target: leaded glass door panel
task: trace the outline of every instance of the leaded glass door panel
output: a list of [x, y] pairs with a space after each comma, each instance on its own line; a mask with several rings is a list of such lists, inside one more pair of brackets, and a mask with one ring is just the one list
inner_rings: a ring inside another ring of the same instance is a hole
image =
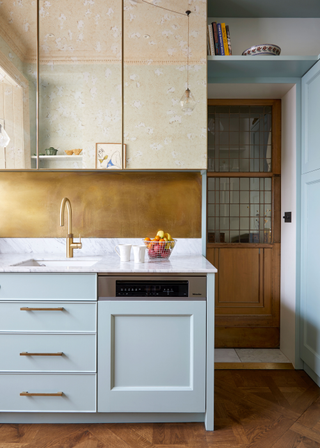
[[273, 100], [209, 100], [208, 113], [208, 172], [207, 195], [207, 257], [218, 269], [216, 288], [216, 345], [222, 347], [277, 347], [279, 342], [280, 244], [280, 100]]

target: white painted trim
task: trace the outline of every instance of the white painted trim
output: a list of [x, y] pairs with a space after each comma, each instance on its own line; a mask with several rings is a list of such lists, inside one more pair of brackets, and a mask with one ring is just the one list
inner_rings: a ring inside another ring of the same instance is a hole
[[281, 222], [281, 269], [280, 312], [280, 349], [295, 367], [296, 362], [294, 345], [296, 328], [295, 323], [296, 297], [296, 285], [294, 280], [296, 277], [296, 230], [297, 216], [296, 201], [297, 197], [296, 188], [296, 153], [297, 149], [296, 140], [296, 86], [294, 86], [285, 95], [282, 99], [282, 113], [281, 120], [282, 124], [281, 135], [281, 217], [288, 211], [292, 211], [292, 223], [287, 223]]

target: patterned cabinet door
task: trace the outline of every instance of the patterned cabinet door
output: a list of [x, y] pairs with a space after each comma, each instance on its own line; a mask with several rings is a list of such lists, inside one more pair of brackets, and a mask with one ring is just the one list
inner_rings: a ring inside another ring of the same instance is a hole
[[[320, 278], [319, 274], [320, 266], [319, 256], [320, 252], [319, 226], [320, 218], [320, 206], [319, 202], [320, 192], [320, 169], [302, 176], [302, 207], [301, 211], [302, 221], [301, 231], [302, 236], [301, 241], [301, 317], [300, 340], [300, 355], [305, 364], [305, 370], [320, 384], [320, 296]], [[312, 374], [316, 373], [317, 377]]]
[[[40, 0], [39, 43], [39, 168], [48, 169], [94, 169], [96, 166], [103, 169], [120, 167], [120, 157], [116, 155], [107, 167], [106, 158], [121, 148], [122, 138], [122, 90], [121, 59], [122, 37], [122, 2], [111, 0], [78, 1], [74, 0], [49, 2]], [[32, 158], [34, 167], [37, 158]], [[103, 162], [99, 163], [100, 158]]]
[[[123, 56], [124, 68], [123, 73], [124, 99], [123, 122], [127, 157], [127, 169], [207, 169], [207, 101], [206, 84], [207, 70], [206, 3], [202, 0], [193, 0], [189, 22], [189, 48], [188, 44], [188, 20], [185, 12], [187, 3], [176, 0], [167, 1], [160, 6], [170, 7], [170, 11], [159, 8], [147, 2], [135, 2], [124, 0]], [[192, 111], [182, 111], [180, 100], [186, 90], [187, 74], [189, 79], [188, 85], [196, 101], [196, 108]], [[187, 70], [188, 47], [189, 49], [189, 70]]]
[[320, 114], [320, 65], [318, 62], [302, 79], [302, 173], [306, 173], [320, 168], [320, 134], [319, 130]]

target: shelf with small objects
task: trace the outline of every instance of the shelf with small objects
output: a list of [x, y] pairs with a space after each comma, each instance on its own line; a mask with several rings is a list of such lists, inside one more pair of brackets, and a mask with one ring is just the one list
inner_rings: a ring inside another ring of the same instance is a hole
[[319, 55], [311, 56], [245, 56], [233, 55], [231, 56], [208, 56], [208, 82], [216, 82], [220, 80], [225, 83], [228, 78], [229, 80], [236, 79], [271, 78], [301, 78], [319, 59]]
[[[50, 169], [59, 169], [63, 168], [76, 169], [81, 169], [82, 165], [83, 155], [60, 155], [39, 155], [39, 168]], [[32, 161], [32, 168], [36, 167], [37, 160], [37, 156], [35, 155], [31, 157]]]
[[[245, 9], [241, 0], [236, 0], [230, 5], [220, 0], [216, 2], [208, 2], [208, 82], [242, 82], [246, 79], [253, 81], [258, 78], [261, 82], [265, 79], [273, 78], [273, 82], [276, 82], [276, 78], [301, 78], [319, 59], [320, 19], [320, 5], [315, 1], [306, 9], [302, 2], [293, 2], [289, 10], [282, 0], [265, 3], [248, 0]], [[213, 51], [210, 45], [210, 27], [212, 25]], [[223, 39], [223, 27], [228, 31], [226, 40]], [[221, 33], [214, 32], [216, 26], [221, 27]], [[248, 51], [255, 46], [254, 51]]]

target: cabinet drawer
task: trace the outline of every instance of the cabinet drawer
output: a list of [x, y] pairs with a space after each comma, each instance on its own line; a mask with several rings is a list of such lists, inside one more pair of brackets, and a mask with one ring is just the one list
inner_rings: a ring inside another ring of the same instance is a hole
[[6, 273], [0, 275], [0, 299], [5, 300], [5, 299], [58, 300], [97, 300], [97, 279], [96, 274], [50, 274], [26, 273], [24, 274]]
[[1, 349], [0, 366], [0, 371], [46, 371], [50, 372], [57, 371], [71, 371], [76, 372], [83, 371], [96, 373], [96, 335], [61, 335], [55, 334], [51, 335], [17, 334], [0, 334], [0, 345]]
[[79, 303], [49, 302], [6, 302], [0, 303], [0, 331], [24, 331], [67, 332], [80, 331], [78, 332], [96, 331], [96, 303]]
[[[95, 412], [96, 408], [96, 374], [80, 374], [76, 375], [58, 374], [45, 374], [41, 375], [33, 374], [0, 374], [0, 393], [1, 399], [0, 403], [1, 411], [9, 411], [56, 412]], [[21, 396], [20, 393], [27, 393], [32, 394], [56, 394], [49, 396], [44, 395], [38, 396], [34, 395], [26, 396]]]

